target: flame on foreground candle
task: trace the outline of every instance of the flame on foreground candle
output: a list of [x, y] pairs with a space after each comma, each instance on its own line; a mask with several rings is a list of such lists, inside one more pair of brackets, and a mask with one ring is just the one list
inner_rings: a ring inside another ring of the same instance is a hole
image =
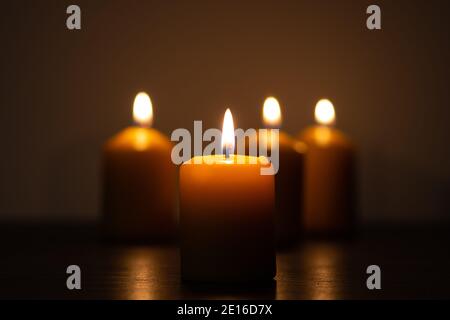
[[324, 125], [330, 125], [334, 124], [335, 120], [335, 112], [334, 107], [331, 101], [327, 99], [322, 99], [317, 102], [315, 109], [315, 118], [318, 123]]
[[148, 94], [144, 92], [141, 92], [136, 95], [133, 106], [133, 116], [134, 120], [139, 126], [146, 127], [150, 127], [152, 123], [153, 117], [153, 112], [152, 103]]
[[277, 99], [273, 97], [268, 97], [265, 101], [263, 107], [263, 116], [264, 124], [270, 127], [280, 127], [282, 119], [281, 118], [281, 112], [279, 103]]
[[228, 108], [225, 113], [224, 118], [222, 130], [221, 144], [222, 150], [225, 149], [225, 154], [226, 158], [229, 158], [230, 154], [234, 153], [235, 140], [234, 127], [233, 118], [230, 109]]

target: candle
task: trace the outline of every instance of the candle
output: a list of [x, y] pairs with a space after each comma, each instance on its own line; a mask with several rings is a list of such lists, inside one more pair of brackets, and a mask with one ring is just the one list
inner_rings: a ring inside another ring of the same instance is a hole
[[[284, 131], [279, 130], [279, 169], [275, 177], [275, 219], [277, 247], [285, 247], [294, 244], [298, 238], [300, 228], [302, 205], [303, 183], [303, 171], [305, 150], [306, 148], [305, 144], [292, 137]], [[280, 128], [282, 121], [281, 109], [278, 101], [275, 97], [270, 97], [265, 100], [263, 107], [263, 121], [265, 126], [269, 128]], [[269, 136], [268, 141], [272, 141]], [[268, 148], [271, 149], [270, 142]]]
[[175, 229], [176, 181], [176, 169], [171, 160], [171, 151], [172, 145], [168, 138], [160, 132], [150, 127], [153, 119], [153, 112], [151, 100], [146, 93], [139, 93], [134, 100], [133, 114], [136, 125], [126, 128], [108, 140], [104, 146], [103, 153], [103, 202], [104, 220], [107, 234], [115, 238], [136, 239], [166, 239], [173, 236]]
[[308, 148], [306, 156], [305, 169], [305, 182], [304, 217], [303, 222], [306, 232], [325, 235], [345, 235], [350, 231], [354, 223], [354, 148], [352, 142], [340, 131], [332, 127], [335, 121], [335, 113], [333, 105], [328, 99], [322, 99], [317, 104], [315, 110], [315, 117], [318, 125], [308, 128], [300, 134], [300, 138], [305, 142]]
[[181, 272], [183, 280], [213, 282], [242, 282], [274, 279], [276, 267], [274, 241], [274, 180], [273, 175], [261, 175], [261, 169], [269, 166], [267, 159], [242, 155], [234, 155], [234, 145], [235, 139], [232, 116], [228, 108], [225, 115], [222, 133], [222, 147], [225, 151], [225, 155], [213, 155], [193, 158], [180, 166], [180, 216], [181, 238]]

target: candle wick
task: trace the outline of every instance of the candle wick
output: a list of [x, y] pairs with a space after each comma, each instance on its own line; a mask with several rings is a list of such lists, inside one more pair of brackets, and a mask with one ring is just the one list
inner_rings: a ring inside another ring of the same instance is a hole
[[228, 159], [230, 158], [231, 149], [230, 146], [225, 146], [225, 158]]
[[135, 127], [144, 128], [148, 127], [148, 126], [138, 121], [135, 121], [134, 123]]

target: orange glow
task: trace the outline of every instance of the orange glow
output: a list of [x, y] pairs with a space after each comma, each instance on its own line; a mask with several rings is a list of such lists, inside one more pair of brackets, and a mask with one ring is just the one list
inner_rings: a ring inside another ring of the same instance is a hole
[[324, 125], [329, 125], [334, 124], [335, 120], [335, 112], [334, 107], [331, 101], [327, 99], [321, 99], [321, 100], [317, 102], [315, 109], [315, 118], [317, 122], [318, 123]]
[[327, 127], [317, 127], [315, 131], [314, 132], [315, 137], [318, 144], [324, 146], [330, 143], [330, 142], [332, 138], [332, 130], [334, 129]]

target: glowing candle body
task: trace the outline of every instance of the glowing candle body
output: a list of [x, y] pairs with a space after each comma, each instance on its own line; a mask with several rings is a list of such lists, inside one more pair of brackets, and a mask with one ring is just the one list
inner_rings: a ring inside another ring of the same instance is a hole
[[260, 170], [262, 166], [268, 166], [257, 160], [255, 164], [250, 163], [251, 157], [230, 155], [229, 160], [222, 155], [201, 157], [199, 165], [193, 158], [180, 167], [180, 216], [181, 238], [181, 270], [183, 279], [193, 281], [230, 282], [265, 280], [275, 277], [276, 267], [274, 241], [274, 179], [272, 175], [261, 175]]
[[[300, 139], [306, 143], [307, 147], [305, 166], [305, 187], [303, 224], [306, 232], [325, 235], [344, 235], [351, 231], [355, 221], [354, 194], [354, 148], [350, 140], [340, 131], [325, 125], [318, 125], [306, 129], [299, 135]], [[334, 120], [334, 109], [333, 111], [333, 122]]]
[[298, 239], [300, 232], [300, 226], [302, 217], [303, 193], [303, 177], [304, 157], [306, 148], [304, 144], [291, 137], [286, 133], [280, 130], [279, 135], [279, 157], [280, 165], [278, 173], [275, 175], [276, 205], [276, 235], [278, 247], [282, 247], [292, 245]]
[[[277, 247], [281, 249], [293, 245], [299, 237], [301, 230], [301, 224], [303, 205], [304, 164], [306, 148], [304, 143], [292, 137], [285, 132], [280, 130], [278, 134], [279, 167], [277, 172], [274, 177], [275, 183], [275, 230]], [[257, 137], [251, 138], [256, 140], [258, 145], [266, 143], [268, 156], [272, 154], [272, 147], [273, 139], [271, 136], [273, 131], [267, 130], [265, 135], [258, 132]], [[246, 146], [246, 154], [249, 153], [248, 146]]]
[[[294, 244], [299, 237], [302, 212], [303, 186], [303, 178], [304, 159], [306, 148], [305, 144], [299, 141], [280, 129], [278, 134], [279, 154], [279, 169], [275, 177], [275, 221], [277, 246], [281, 248]], [[270, 128], [279, 128], [281, 125], [281, 112], [279, 103], [274, 97], [270, 97], [265, 100], [263, 110], [263, 121], [266, 126]], [[261, 135], [267, 138], [267, 144], [268, 150], [270, 153], [272, 148], [271, 144], [272, 142], [269, 129], [267, 136]]]
[[172, 237], [175, 231], [176, 185], [176, 169], [171, 160], [171, 151], [172, 145], [167, 137], [155, 129], [137, 126], [133, 126], [123, 130], [106, 142], [103, 151], [103, 212], [106, 231], [109, 236], [124, 239], [166, 239]]

